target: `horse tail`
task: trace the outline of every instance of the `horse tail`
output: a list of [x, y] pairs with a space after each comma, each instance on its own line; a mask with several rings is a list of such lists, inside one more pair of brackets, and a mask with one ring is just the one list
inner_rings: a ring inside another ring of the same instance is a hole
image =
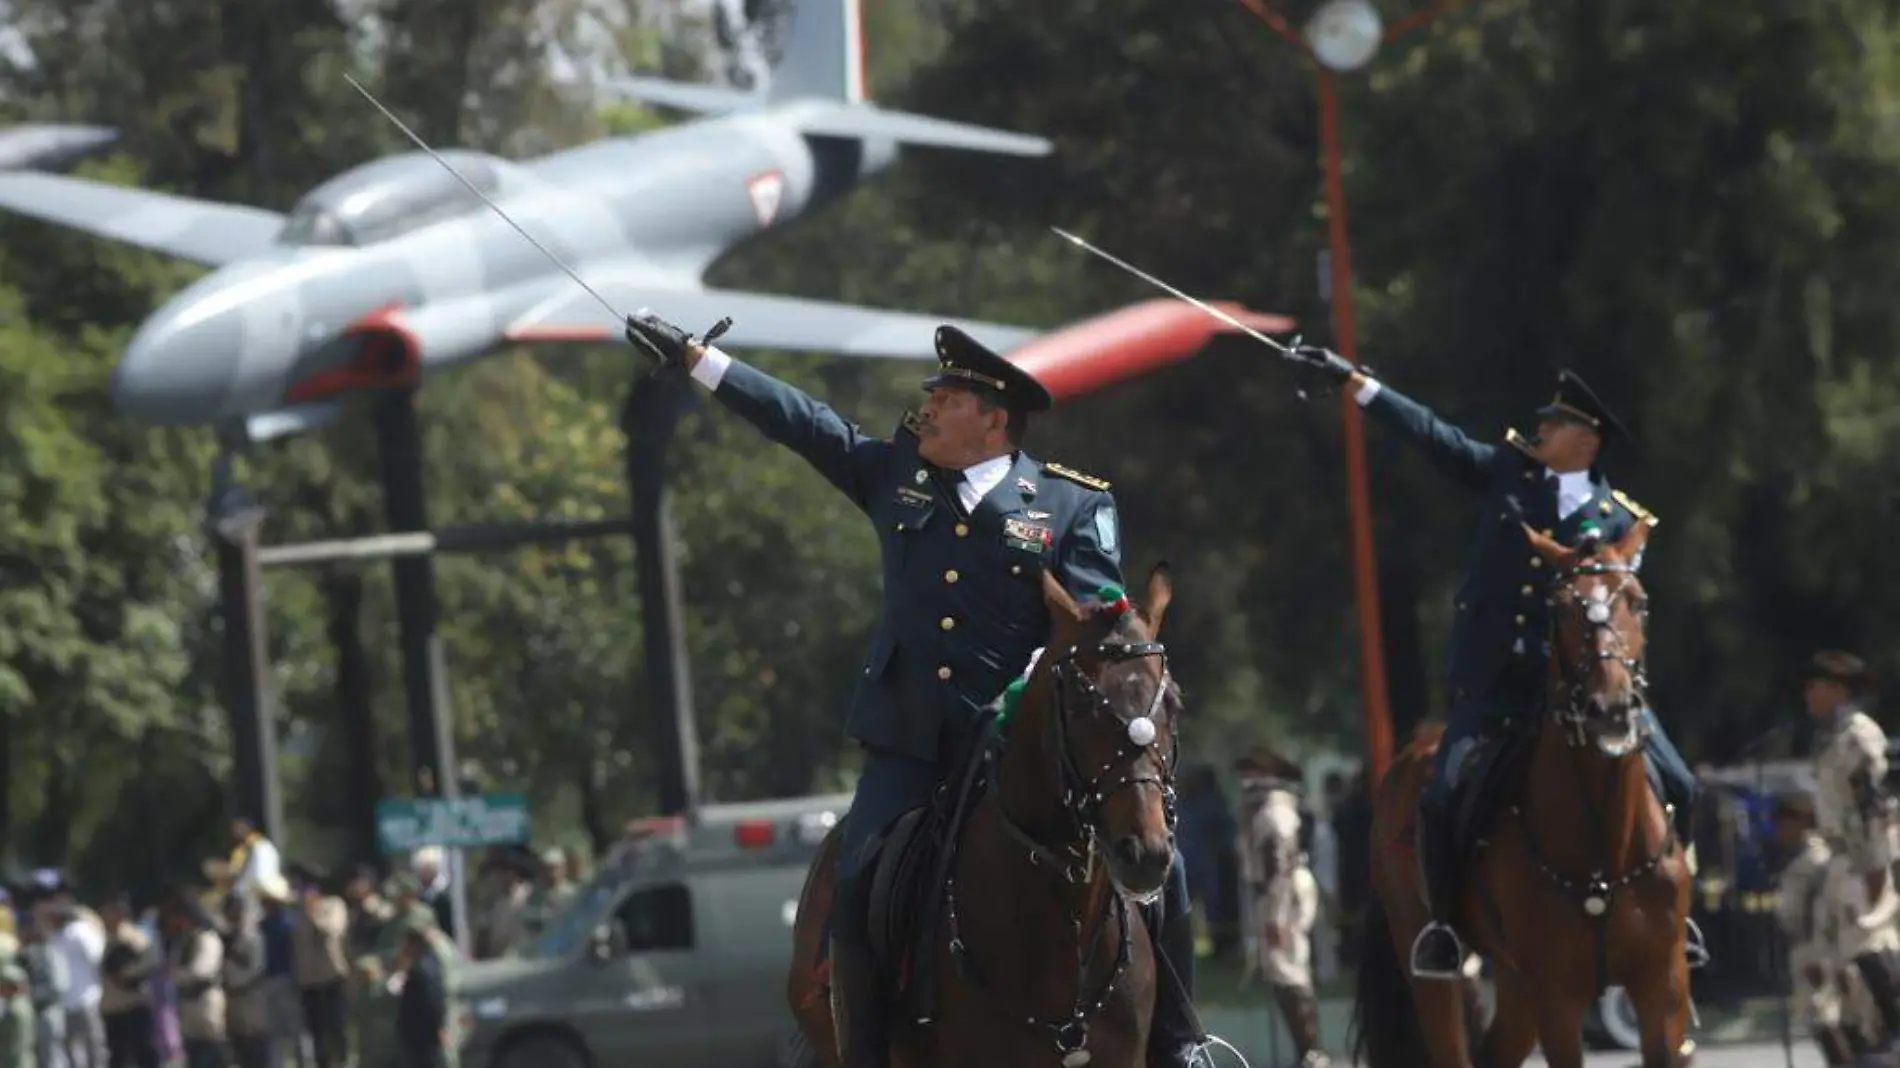
[[1400, 959], [1384, 904], [1375, 891], [1366, 905], [1355, 988], [1355, 998], [1348, 1039], [1354, 1062], [1369, 1068], [1405, 1068], [1425, 1062], [1423, 1032], [1405, 962]]

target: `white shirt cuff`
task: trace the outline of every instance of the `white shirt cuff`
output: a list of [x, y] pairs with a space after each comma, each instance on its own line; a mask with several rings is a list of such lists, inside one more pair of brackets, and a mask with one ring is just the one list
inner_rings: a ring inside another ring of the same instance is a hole
[[1377, 395], [1382, 385], [1376, 380], [1368, 378], [1360, 388], [1354, 394], [1355, 401], [1362, 407], [1369, 404]]
[[689, 374], [692, 379], [708, 390], [716, 390], [721, 382], [731, 362], [731, 357], [716, 347], [708, 346]]

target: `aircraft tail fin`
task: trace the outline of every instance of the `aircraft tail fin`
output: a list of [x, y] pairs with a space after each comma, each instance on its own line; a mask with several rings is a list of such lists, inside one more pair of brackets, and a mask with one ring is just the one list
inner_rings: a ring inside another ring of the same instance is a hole
[[867, 99], [861, 9], [861, 0], [790, 0], [785, 16], [782, 57], [771, 74], [767, 97], [774, 101], [813, 97], [858, 105]]

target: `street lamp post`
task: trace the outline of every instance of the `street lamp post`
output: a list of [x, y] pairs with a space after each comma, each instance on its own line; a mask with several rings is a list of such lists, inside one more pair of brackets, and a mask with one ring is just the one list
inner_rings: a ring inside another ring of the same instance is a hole
[[[1352, 274], [1343, 175], [1336, 74], [1359, 71], [1369, 63], [1381, 45], [1420, 27], [1463, 1], [1450, 0], [1385, 27], [1370, 0], [1325, 0], [1300, 33], [1271, 5], [1273, 0], [1238, 0], [1269, 27], [1315, 60], [1322, 153], [1324, 194], [1328, 210], [1331, 304], [1338, 353], [1351, 363], [1358, 364], [1352, 297]], [[1362, 410], [1350, 394], [1341, 394], [1345, 446], [1355, 594], [1359, 618], [1362, 702], [1367, 768], [1374, 782], [1384, 775], [1392, 757], [1393, 739], [1382, 639], [1380, 605]]]

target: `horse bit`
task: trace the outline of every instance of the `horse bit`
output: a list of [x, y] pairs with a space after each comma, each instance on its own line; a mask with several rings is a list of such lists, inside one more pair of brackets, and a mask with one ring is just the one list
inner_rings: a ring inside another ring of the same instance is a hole
[[[1006, 833], [1028, 852], [1032, 865], [1046, 867], [1068, 885], [1086, 884], [1094, 869], [1100, 807], [1119, 790], [1149, 784], [1162, 792], [1170, 833], [1175, 829], [1177, 814], [1173, 782], [1179, 744], [1171, 730], [1169, 752], [1164, 759], [1157, 748], [1156, 717], [1162, 712], [1170, 681], [1165, 646], [1157, 641], [1098, 643], [1096, 651], [1109, 665], [1156, 655], [1162, 658], [1162, 670], [1145, 713], [1127, 721], [1126, 737], [1093, 777], [1085, 776], [1076, 762], [1068, 740], [1068, 721], [1072, 712], [1087, 711], [1114, 716], [1114, 703], [1079, 666], [1077, 646], [1069, 646], [1052, 664], [1058, 768], [1063, 784], [1062, 806], [1072, 825], [1060, 855], [1020, 827], [1005, 811], [998, 788], [1000, 774], [990, 774], [987, 788]], [[992, 992], [979, 975], [960, 934], [953, 874], [945, 886], [950, 951], [959, 967], [1006, 1012], [1018, 1015], [1030, 1028], [1051, 1031], [1064, 1068], [1083, 1068], [1092, 1058], [1086, 1047], [1089, 1018], [1101, 1012], [1130, 965], [1130, 918], [1127, 900], [1117, 891], [1105, 896], [1095, 939], [1078, 962], [1075, 1001], [1067, 1018], [1053, 1021], [1022, 1013]], [[1113, 970], [1091, 999], [1084, 993], [1111, 907], [1118, 911], [1120, 935]], [[1133, 769], [1143, 756], [1151, 756], [1160, 774], [1134, 774]], [[1076, 938], [1081, 938], [1083, 919], [1064, 902], [1064, 909]], [[1086, 707], [1071, 707], [1072, 694]], [[995, 749], [986, 758], [995, 762]]]

